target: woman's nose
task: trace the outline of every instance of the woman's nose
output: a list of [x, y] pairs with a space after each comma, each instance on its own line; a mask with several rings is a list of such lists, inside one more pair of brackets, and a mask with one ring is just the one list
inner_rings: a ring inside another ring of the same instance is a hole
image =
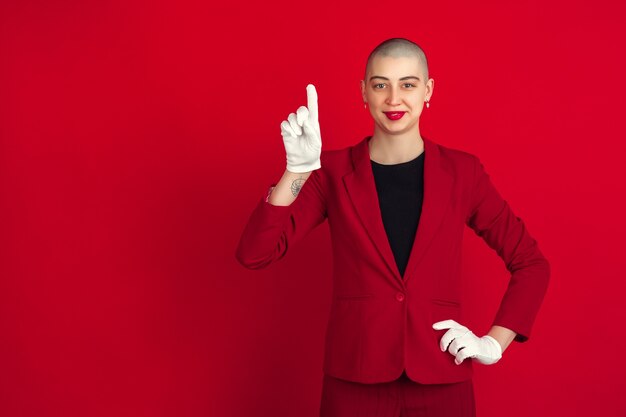
[[400, 95], [396, 88], [392, 87], [391, 89], [390, 87], [388, 98], [387, 96], [387, 101], [389, 105], [395, 105], [400, 103]]

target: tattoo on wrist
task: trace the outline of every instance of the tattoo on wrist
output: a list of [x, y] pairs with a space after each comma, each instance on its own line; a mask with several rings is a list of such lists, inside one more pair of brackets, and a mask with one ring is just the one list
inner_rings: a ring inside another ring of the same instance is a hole
[[292, 193], [294, 197], [297, 197], [306, 179], [305, 179], [301, 177], [296, 179], [292, 181], [292, 183], [290, 187]]

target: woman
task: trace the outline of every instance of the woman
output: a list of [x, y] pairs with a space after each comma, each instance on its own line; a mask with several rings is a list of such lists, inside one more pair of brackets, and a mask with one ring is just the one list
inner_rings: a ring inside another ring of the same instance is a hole
[[[237, 247], [236, 256], [240, 263], [251, 269], [263, 268], [285, 256], [288, 246], [295, 243], [328, 218], [333, 248], [333, 295], [325, 345], [321, 416], [475, 416], [475, 405], [472, 381], [472, 361], [487, 365], [496, 363], [512, 341], [526, 342], [549, 282], [549, 265], [523, 224], [494, 188], [478, 158], [466, 152], [442, 146], [420, 136], [419, 117], [433, 96], [434, 80], [428, 77], [427, 60], [420, 46], [404, 38], [392, 38], [380, 44], [370, 53], [361, 85], [362, 98], [375, 123], [374, 134], [347, 148], [322, 152], [316, 89], [307, 85], [308, 105], [291, 114], [280, 125], [287, 156], [287, 169], [279, 182], [272, 185], [253, 211]], [[465, 225], [471, 227], [503, 259], [512, 277], [489, 333], [479, 338], [463, 324], [463, 295], [460, 290], [462, 237]]]

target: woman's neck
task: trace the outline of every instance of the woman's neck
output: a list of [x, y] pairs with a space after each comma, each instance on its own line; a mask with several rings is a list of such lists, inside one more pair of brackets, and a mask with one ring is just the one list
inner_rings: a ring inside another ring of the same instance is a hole
[[419, 133], [410, 135], [377, 135], [376, 133], [368, 140], [370, 160], [382, 164], [396, 164], [410, 161], [420, 155], [424, 149], [424, 143]]

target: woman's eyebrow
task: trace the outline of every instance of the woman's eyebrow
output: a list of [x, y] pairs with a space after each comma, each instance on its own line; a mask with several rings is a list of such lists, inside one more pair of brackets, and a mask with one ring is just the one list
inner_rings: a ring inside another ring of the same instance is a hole
[[[400, 81], [410, 79], [415, 79], [419, 81], [421, 80], [418, 77], [414, 76], [406, 76], [399, 79]], [[372, 76], [369, 81], [371, 81], [376, 78], [377, 78], [389, 81], [389, 78], [381, 76]]]

